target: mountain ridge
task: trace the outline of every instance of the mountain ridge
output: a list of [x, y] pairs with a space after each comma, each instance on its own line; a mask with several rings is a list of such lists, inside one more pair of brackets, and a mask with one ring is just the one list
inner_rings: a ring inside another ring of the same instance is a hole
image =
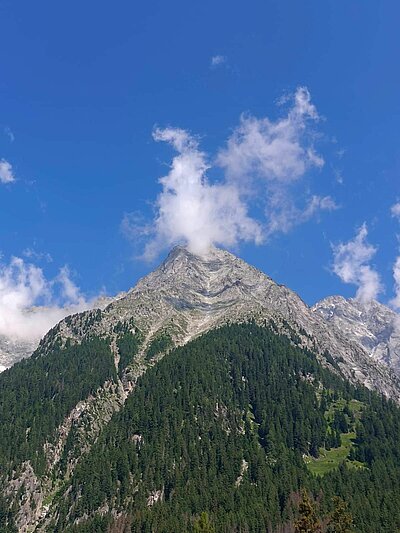
[[[277, 284], [267, 275], [229, 252], [214, 247], [206, 257], [193, 254], [184, 247], [176, 246], [157, 269], [140, 279], [137, 284], [122, 297], [113, 301], [102, 311], [91, 326], [90, 332], [100, 335], [106, 335], [120, 323], [130, 322], [145, 335], [147, 346], [159, 336], [168, 335], [173, 345], [181, 345], [208, 330], [230, 322], [253, 320], [261, 324], [273, 322], [280, 331], [293, 330], [302, 346], [316, 350], [325, 362], [324, 353], [329, 353], [346, 378], [353, 383], [361, 383], [369, 388], [374, 388], [387, 396], [400, 400], [400, 389], [399, 380], [390, 368], [372, 359], [364, 346], [351, 340], [334, 324], [330, 323], [314, 308], [309, 307], [296, 293], [285, 286]], [[85, 326], [87, 319], [92, 320], [96, 310], [65, 318], [53, 329], [50, 336], [53, 342], [55, 338], [63, 344], [68, 338], [72, 342], [79, 342], [87, 333]], [[40, 343], [42, 349], [51, 349], [46, 336]]]

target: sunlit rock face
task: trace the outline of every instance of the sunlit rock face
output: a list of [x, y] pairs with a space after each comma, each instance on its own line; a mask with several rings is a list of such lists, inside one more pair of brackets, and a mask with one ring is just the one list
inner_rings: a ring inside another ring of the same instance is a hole
[[364, 303], [351, 298], [347, 299], [340, 296], [333, 296], [318, 302], [312, 309], [323, 317], [325, 321], [335, 325], [353, 342], [365, 349], [373, 359], [390, 367], [400, 376], [400, 316], [388, 307], [374, 300]]

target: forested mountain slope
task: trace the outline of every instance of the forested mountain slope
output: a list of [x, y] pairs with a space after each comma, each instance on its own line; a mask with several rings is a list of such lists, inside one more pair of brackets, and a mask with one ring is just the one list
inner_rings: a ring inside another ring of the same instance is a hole
[[[362, 387], [356, 388], [336, 373], [322, 367], [312, 352], [295, 347], [286, 337], [251, 323], [226, 326], [208, 333], [182, 347], [176, 348], [139, 378], [121, 410], [113, 416], [95, 443], [70, 475], [66, 475], [66, 453], [49, 478], [43, 471], [37, 476], [49, 486], [42, 518], [35, 523], [36, 531], [138, 531], [149, 532], [194, 531], [199, 516], [205, 513], [215, 531], [274, 531], [283, 522], [290, 529], [294, 514], [293, 495], [305, 486], [321, 498], [321, 513], [329, 513], [332, 495], [339, 495], [349, 503], [357, 531], [365, 533], [379, 531], [394, 532], [400, 525], [400, 510], [397, 504], [400, 496], [400, 411], [395, 404]], [[11, 441], [2, 442], [2, 467], [29, 458], [40, 471], [40, 436], [35, 436], [37, 451], [20, 442], [17, 447], [24, 456], [18, 458]], [[316, 475], [315, 465], [323, 466], [329, 453], [337, 451], [348, 436], [352, 439], [346, 455], [323, 475]], [[112, 384], [119, 380], [109, 364], [110, 354], [104, 349], [103, 363], [94, 379], [107, 377]], [[36, 424], [50, 432], [55, 425], [46, 418], [47, 408], [36, 407], [33, 416]], [[12, 532], [12, 517], [3, 513], [3, 527]], [[27, 414], [22, 412], [15, 418], [21, 429], [27, 424]], [[94, 382], [77, 387], [79, 392], [94, 387]], [[87, 367], [83, 361], [81, 370], [84, 375]], [[91, 347], [86, 347], [89, 361]]]

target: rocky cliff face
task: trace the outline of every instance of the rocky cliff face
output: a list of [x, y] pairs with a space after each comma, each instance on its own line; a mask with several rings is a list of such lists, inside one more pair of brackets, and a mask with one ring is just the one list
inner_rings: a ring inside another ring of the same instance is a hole
[[374, 300], [370, 302], [363, 303], [351, 298], [347, 299], [340, 296], [333, 296], [318, 302], [312, 309], [328, 323], [333, 324], [345, 334], [351, 341], [367, 351], [371, 358], [392, 368], [400, 376], [400, 316], [389, 308]]

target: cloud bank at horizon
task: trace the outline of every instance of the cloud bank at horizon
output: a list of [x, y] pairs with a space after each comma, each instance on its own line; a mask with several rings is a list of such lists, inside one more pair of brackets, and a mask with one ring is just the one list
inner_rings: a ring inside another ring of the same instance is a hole
[[9, 263], [0, 263], [0, 334], [13, 340], [19, 340], [32, 342], [37, 341], [52, 327], [65, 316], [90, 308], [93, 302], [86, 299], [72, 280], [69, 269], [65, 266], [59, 270], [58, 275], [53, 279], [47, 279], [42, 269], [17, 257], [12, 257]]

